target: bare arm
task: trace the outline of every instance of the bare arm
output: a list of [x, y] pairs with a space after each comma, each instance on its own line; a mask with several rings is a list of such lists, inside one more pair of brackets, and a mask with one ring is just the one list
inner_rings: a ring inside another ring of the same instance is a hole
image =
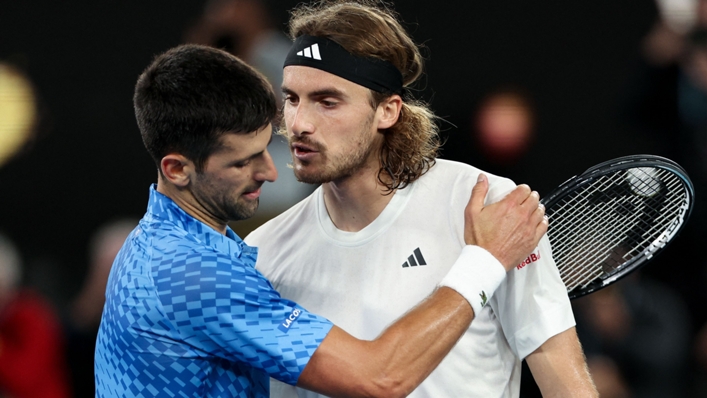
[[429, 375], [453, 346], [472, 321], [474, 311], [463, 297], [450, 288], [442, 287], [405, 316], [391, 326], [378, 338], [372, 341], [359, 340], [335, 326], [317, 350], [300, 377], [298, 386], [320, 392], [330, 396], [383, 396], [387, 397], [406, 396]]
[[[453, 289], [441, 287], [415, 308], [388, 328], [375, 341], [360, 341], [339, 328], [334, 327], [314, 354], [299, 378], [298, 386], [336, 397], [371, 397], [380, 396], [389, 397], [406, 396], [426, 378], [450, 350], [469, 326], [474, 316], [473, 310], [468, 301]], [[499, 203], [484, 207], [483, 202], [489, 187], [485, 177], [475, 186], [465, 212], [465, 240], [467, 244], [476, 244], [486, 249], [498, 259], [507, 271], [521, 261], [537, 244], [540, 238], [547, 231], [547, 222], [544, 218], [544, 210], [538, 207], [539, 196], [526, 186], [520, 186]]]
[[541, 390], [543, 397], [599, 397], [587, 368], [586, 361], [574, 327], [550, 338], [526, 358], [526, 360], [536, 382]]

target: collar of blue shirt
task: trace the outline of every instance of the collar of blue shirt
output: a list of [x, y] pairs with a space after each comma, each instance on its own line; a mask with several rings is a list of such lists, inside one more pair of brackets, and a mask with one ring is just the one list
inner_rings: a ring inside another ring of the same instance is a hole
[[149, 222], [156, 221], [161, 223], [166, 222], [172, 223], [175, 227], [184, 231], [185, 237], [223, 253], [227, 253], [234, 258], [238, 258], [242, 261], [246, 260], [253, 265], [257, 256], [257, 248], [246, 245], [241, 238], [236, 235], [231, 228], [227, 226], [225, 236], [218, 232], [211, 227], [188, 214], [170, 198], [156, 190], [156, 184], [152, 184], [150, 188], [150, 196], [146, 215], [143, 221]]

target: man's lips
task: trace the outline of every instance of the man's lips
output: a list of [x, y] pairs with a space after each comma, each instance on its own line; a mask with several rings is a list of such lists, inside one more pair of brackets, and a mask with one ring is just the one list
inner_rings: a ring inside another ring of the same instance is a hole
[[293, 143], [291, 146], [294, 157], [300, 160], [307, 160], [315, 156], [319, 151], [313, 146], [300, 143]]
[[261, 192], [261, 188], [260, 187], [255, 190], [245, 192], [241, 195], [247, 198], [252, 200], [256, 199], [260, 196]]

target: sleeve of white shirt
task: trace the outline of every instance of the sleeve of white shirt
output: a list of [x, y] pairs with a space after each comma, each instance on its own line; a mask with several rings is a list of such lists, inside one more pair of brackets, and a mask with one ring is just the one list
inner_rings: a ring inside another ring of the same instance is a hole
[[546, 234], [528, 260], [509, 272], [506, 279], [497, 290], [490, 303], [500, 321], [507, 340], [512, 350], [519, 358], [523, 359], [538, 348], [548, 339], [574, 326], [575, 322], [568, 295], [552, 256], [550, 243]]

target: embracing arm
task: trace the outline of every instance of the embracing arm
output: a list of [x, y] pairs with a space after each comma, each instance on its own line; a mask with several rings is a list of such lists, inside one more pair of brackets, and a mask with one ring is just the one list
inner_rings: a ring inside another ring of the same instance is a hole
[[550, 338], [526, 358], [527, 363], [532, 373], [534, 378], [544, 397], [595, 397], [599, 396], [588, 371], [584, 355], [574, 327], [573, 327]]
[[[298, 386], [334, 397], [391, 397], [406, 396], [426, 378], [455, 344], [470, 324], [474, 316], [474, 308], [479, 308], [479, 290], [467, 291], [466, 287], [484, 279], [482, 273], [491, 274], [492, 268], [479, 268], [479, 261], [462, 261], [466, 247], [445, 280], [450, 279], [450, 285], [440, 287], [429, 297], [392, 325], [373, 341], [358, 340], [341, 329], [334, 327], [314, 353], [298, 380]], [[526, 186], [520, 186], [500, 202], [484, 207], [483, 203], [488, 189], [488, 181], [482, 176], [474, 189], [465, 213], [465, 240], [467, 244], [483, 247], [501, 263], [506, 272], [520, 262], [536, 245], [547, 229], [547, 221], [544, 217], [544, 209], [538, 206], [539, 197]]]
[[440, 287], [437, 291], [389, 328], [374, 341], [358, 340], [335, 325], [310, 360], [299, 379], [298, 386], [332, 396], [344, 396], [399, 397], [406, 396], [430, 374], [469, 326], [473, 317], [473, 311], [466, 299], [450, 288]]

